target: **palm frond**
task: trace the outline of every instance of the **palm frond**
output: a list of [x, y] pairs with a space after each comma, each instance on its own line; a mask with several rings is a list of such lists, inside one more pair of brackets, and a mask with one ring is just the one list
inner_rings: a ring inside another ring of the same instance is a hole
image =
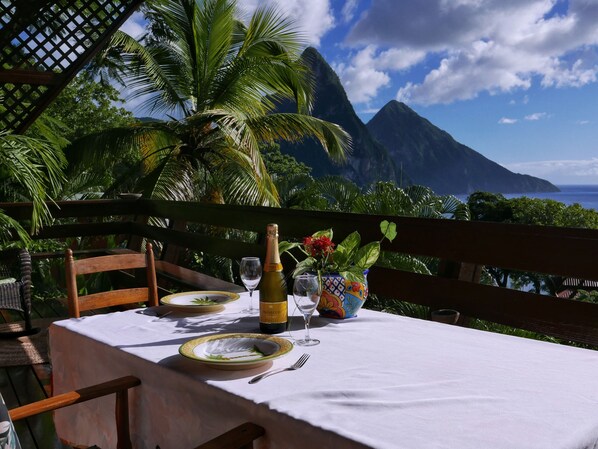
[[313, 105], [313, 95], [314, 85], [307, 66], [300, 57], [300, 52], [307, 44], [306, 36], [297, 27], [295, 21], [286, 16], [276, 7], [263, 6], [257, 9], [253, 15], [247, 27], [242, 29], [243, 37], [241, 46], [235, 59], [255, 59], [260, 61], [261, 71], [255, 80], [266, 94], [265, 99], [269, 104], [269, 109], [273, 110], [274, 106], [270, 102], [276, 99], [292, 99], [298, 107], [298, 111], [302, 113], [309, 113]]
[[134, 125], [106, 130], [86, 136], [73, 142], [65, 150], [66, 156], [69, 163], [69, 173], [75, 173], [82, 170], [81, 167], [93, 167], [97, 170], [111, 170], [116, 163], [130, 157], [145, 157], [146, 162], [150, 167], [156, 151], [163, 148], [171, 147], [179, 143], [178, 139], [165, 124], [153, 123], [146, 125]]
[[393, 183], [385, 182], [378, 182], [373, 185], [362, 195], [357, 198], [353, 204], [352, 211], [360, 213], [369, 214], [402, 215], [413, 215], [414, 204], [411, 198], [406, 194], [404, 190], [397, 187]]
[[441, 213], [444, 215], [450, 215], [452, 218], [460, 220], [470, 220], [471, 217], [469, 208], [467, 204], [461, 201], [453, 195], [447, 195], [441, 197], [442, 204]]
[[361, 191], [358, 186], [346, 178], [329, 176], [316, 180], [315, 183], [314, 188], [326, 198], [333, 207], [333, 209], [341, 211], [350, 211], [352, 208], [355, 202], [361, 195]]
[[96, 199], [101, 197], [105, 186], [109, 184], [111, 180], [109, 173], [103, 170], [86, 170], [76, 173], [72, 173], [69, 177], [69, 182], [65, 184], [59, 196], [63, 200], [77, 200]]
[[241, 47], [239, 51], [239, 56], [254, 56], [277, 55], [283, 56], [292, 59], [297, 59], [300, 55], [301, 50], [307, 45], [307, 36], [298, 29], [295, 21], [281, 12], [278, 8], [270, 6], [261, 6], [254, 12], [246, 29], [245, 28]]
[[139, 182], [138, 189], [142, 191], [144, 197], [158, 199], [177, 201], [189, 201], [194, 200], [194, 171], [186, 161], [175, 158], [164, 158], [152, 171]]
[[51, 195], [59, 191], [64, 180], [63, 171], [65, 160], [61, 151], [45, 141], [21, 135], [15, 135], [0, 131], [0, 164], [3, 168], [5, 176], [15, 185], [19, 186], [24, 190], [23, 194], [33, 202], [32, 226], [31, 231], [36, 233], [43, 223], [51, 219], [50, 211], [44, 201], [52, 199]]
[[275, 178], [274, 182], [279, 195], [279, 199], [281, 207], [291, 208], [296, 205], [297, 201], [301, 201], [297, 197], [305, 192], [310, 190], [314, 183], [314, 179], [310, 176], [305, 174], [295, 174], [297, 175], [279, 177]]
[[351, 136], [338, 125], [307, 115], [288, 113], [277, 113], [254, 119], [249, 119], [249, 125], [257, 139], [263, 142], [271, 143], [278, 139], [294, 142], [300, 141], [308, 137], [312, 137], [318, 140], [324, 149], [335, 162], [343, 162], [352, 149]]
[[190, 48], [192, 52], [194, 67], [194, 86], [196, 90], [197, 104], [197, 110], [210, 109], [214, 106], [211, 94], [213, 90], [213, 85], [218, 76], [221, 69], [231, 57], [231, 46], [235, 23], [234, 16], [236, 8], [236, 3], [228, 0], [206, 0], [200, 8], [193, 8], [193, 14], [196, 18], [193, 23], [193, 37]]
[[211, 154], [210, 164], [212, 168], [211, 172], [214, 178], [218, 182], [218, 186], [227, 202], [233, 204], [255, 204], [267, 206], [279, 206], [277, 189], [273, 181], [263, 166], [263, 161], [258, 173], [252, 159], [247, 155], [232, 148], [222, 148], [220, 152]]
[[[28, 247], [31, 242], [31, 238], [25, 229], [20, 225], [18, 221], [7, 215], [0, 208], [0, 249], [3, 250], [14, 246], [18, 246], [22, 245]], [[18, 237], [19, 243], [15, 242], [15, 237]]]

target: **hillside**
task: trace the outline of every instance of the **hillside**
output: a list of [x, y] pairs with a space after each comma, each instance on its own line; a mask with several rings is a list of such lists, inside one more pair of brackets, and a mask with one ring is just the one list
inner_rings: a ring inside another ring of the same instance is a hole
[[[317, 142], [310, 140], [297, 144], [281, 143], [281, 151], [312, 167], [314, 176], [341, 175], [362, 186], [381, 180], [391, 180], [402, 186], [413, 183], [431, 187], [438, 194], [466, 194], [477, 190], [504, 193], [514, 193], [558, 191], [557, 187], [545, 180], [527, 175], [513, 173], [470, 148], [458, 142], [450, 135], [419, 115], [406, 105], [393, 100], [386, 105], [365, 125], [356, 114], [337, 75], [320, 54], [314, 48], [307, 48], [302, 56], [313, 71], [315, 86], [314, 116], [341, 125], [353, 138], [353, 151], [345, 165], [335, 165]], [[293, 110], [289, 104], [281, 106], [280, 111]]]
[[386, 104], [367, 124], [367, 128], [375, 138], [387, 148], [395, 164], [402, 167], [411, 177], [414, 183], [429, 186], [437, 193], [470, 193], [477, 190], [493, 192], [510, 193], [552, 191], [558, 191], [557, 187], [545, 180], [527, 175], [515, 174], [470, 148], [454, 140], [451, 135], [437, 127], [404, 104], [393, 100]]
[[[314, 48], [309, 48], [304, 51], [303, 57], [312, 69], [315, 79], [315, 100], [312, 114], [316, 117], [341, 125], [353, 138], [353, 150], [345, 165], [337, 165], [332, 162], [318, 143], [312, 140], [305, 141], [299, 144], [281, 143], [281, 151], [294, 157], [298, 160], [313, 168], [312, 174], [316, 177], [328, 175], [339, 175], [347, 178], [359, 185], [366, 185], [378, 180], [390, 180], [400, 182], [395, 169], [395, 165], [386, 149], [371, 136], [365, 125], [356, 114], [336, 74], [319, 53]], [[282, 110], [291, 110], [287, 104]]]

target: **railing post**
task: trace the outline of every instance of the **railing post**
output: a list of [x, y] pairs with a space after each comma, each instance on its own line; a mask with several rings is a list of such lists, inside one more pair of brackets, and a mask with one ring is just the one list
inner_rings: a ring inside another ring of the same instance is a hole
[[470, 263], [458, 262], [446, 260], [440, 260], [438, 271], [438, 276], [470, 282], [479, 283], [483, 266]]
[[[181, 248], [179, 245], [176, 245], [166, 242], [165, 241], [160, 259], [161, 260], [172, 263], [177, 265], [180, 258]], [[169, 224], [169, 229], [182, 232], [186, 231], [187, 225], [187, 221], [179, 220], [171, 220]]]
[[[144, 248], [143, 249], [143, 245], [144, 237], [137, 235], [129, 235], [127, 241], [127, 249], [133, 250], [138, 252], [142, 252]], [[148, 223], [149, 216], [145, 215], [134, 216], [133, 221], [136, 223], [144, 225]]]
[[[483, 266], [471, 263], [458, 262], [447, 260], [440, 260], [438, 270], [438, 276], [468, 282], [479, 283]], [[469, 317], [465, 316], [460, 312], [456, 322], [456, 323], [462, 326], [466, 326], [470, 319]]]

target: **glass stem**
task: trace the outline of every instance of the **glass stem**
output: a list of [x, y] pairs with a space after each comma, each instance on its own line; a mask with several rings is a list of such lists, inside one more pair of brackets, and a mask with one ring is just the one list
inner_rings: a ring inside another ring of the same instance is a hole
[[305, 339], [306, 341], [310, 341], [311, 340], [309, 332], [309, 326], [311, 315], [308, 315], [304, 317], [305, 325]]
[[253, 311], [252, 296], [253, 290], [250, 289], [249, 292], [250, 299], [249, 300], [249, 308], [248, 306], [249, 311]]

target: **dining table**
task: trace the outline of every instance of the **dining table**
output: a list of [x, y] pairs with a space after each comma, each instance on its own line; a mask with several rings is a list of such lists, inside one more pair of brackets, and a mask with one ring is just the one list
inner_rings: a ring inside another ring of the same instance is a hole
[[[288, 353], [251, 369], [224, 370], [179, 354], [180, 347], [193, 339], [223, 333], [259, 333], [258, 316], [242, 313], [249, 296], [244, 292], [239, 299], [209, 313], [192, 313], [184, 308], [170, 309], [166, 306], [128, 310], [54, 322], [49, 331], [54, 394], [128, 375], [138, 376], [142, 384], [130, 391], [130, 425], [133, 448], [190, 449], [249, 420], [265, 428], [265, 435], [254, 442], [256, 448], [287, 449], [303, 448], [458, 449], [575, 449], [598, 448], [598, 351], [364, 309], [354, 318], [341, 320], [319, 317], [316, 311], [311, 321], [311, 336], [320, 340], [319, 346], [302, 347], [294, 344]], [[115, 447], [114, 399], [101, 398], [57, 411], [54, 416], [58, 436], [65, 441], [108, 448]], [[289, 330], [277, 336], [291, 342], [304, 336], [303, 318], [289, 297]], [[250, 385], [249, 380], [260, 373], [291, 365], [305, 352], [311, 356], [302, 368], [277, 374]]]

